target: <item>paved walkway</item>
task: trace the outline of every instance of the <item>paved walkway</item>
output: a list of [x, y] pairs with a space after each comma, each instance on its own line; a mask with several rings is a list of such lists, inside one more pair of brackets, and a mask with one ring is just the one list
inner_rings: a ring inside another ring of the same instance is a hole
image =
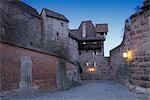
[[120, 84], [116, 83], [112, 81], [85, 81], [87, 82], [83, 82], [83, 84], [79, 86], [74, 87], [69, 90], [59, 91], [57, 91], [49, 93], [41, 93], [35, 94], [31, 96], [26, 97], [24, 96], [15, 96], [11, 97], [3, 98], [3, 100], [139, 100], [135, 98], [137, 97], [135, 93], [131, 92], [124, 86]]

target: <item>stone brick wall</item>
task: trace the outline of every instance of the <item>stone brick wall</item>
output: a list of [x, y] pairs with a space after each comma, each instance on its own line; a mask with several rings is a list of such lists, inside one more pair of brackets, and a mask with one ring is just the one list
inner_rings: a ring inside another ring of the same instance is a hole
[[[50, 19], [52, 26], [50, 26], [55, 38], [54, 43], [52, 38], [48, 39], [49, 43], [45, 42], [45, 37], [47, 37], [43, 31], [42, 22], [43, 21], [40, 15], [36, 11], [35, 9], [19, 1], [7, 1], [3, 0], [5, 1], [0, 1], [0, 56], [1, 54], [0, 61], [1, 66], [0, 79], [0, 91], [5, 91], [9, 90], [20, 89], [28, 87], [32, 88], [35, 87], [41, 90], [62, 89], [69, 88], [72, 84], [76, 83], [77, 79], [80, 79], [78, 73], [78, 66], [71, 60], [69, 56], [68, 43], [68, 23], [63, 22], [63, 27], [60, 29], [59, 23], [61, 26], [61, 21], [54, 19]], [[60, 32], [59, 36], [56, 40], [56, 29]], [[62, 42], [66, 43], [63, 45], [60, 43]]]
[[12, 44], [17, 44], [21, 46], [32, 48], [39, 48], [41, 43], [42, 25], [42, 20], [41, 18], [36, 11], [36, 10], [30, 7], [23, 3], [21, 3], [17, 1], [13, 1], [1, 0], [0, 3], [0, 30], [0, 37], [1, 41], [8, 42]]
[[129, 72], [125, 59], [124, 61], [122, 54], [123, 56], [123, 51], [125, 50], [122, 50], [122, 48], [123, 44], [122, 44], [118, 46], [117, 47], [110, 51], [110, 66], [112, 67], [114, 76], [114, 79], [119, 82], [126, 85], [128, 83], [129, 77]]
[[79, 62], [79, 56], [78, 45], [78, 41], [77, 41], [74, 39], [70, 37], [69, 38], [69, 52], [70, 56], [74, 61]]
[[53, 41], [54, 42], [55, 42], [60, 45], [62, 45], [66, 47], [68, 47], [68, 31], [69, 31], [68, 27], [68, 23], [67, 21], [63, 21], [63, 20], [47, 16], [46, 16], [44, 8], [41, 15], [43, 19], [43, 29], [44, 35], [43, 37], [45, 41], [46, 42], [48, 43]]
[[[81, 55], [79, 55], [79, 58], [81, 66], [83, 70], [82, 77], [82, 79], [113, 79], [112, 75], [112, 71], [110, 67], [109, 65], [108, 67], [108, 62], [106, 60], [103, 55], [103, 52], [97, 51], [98, 52], [97, 54], [93, 54], [94, 50], [90, 50], [84, 51], [86, 50], [81, 51], [80, 49]], [[88, 69], [93, 66], [95, 66], [93, 65], [94, 61], [96, 63], [96, 67], [95, 65], [96, 70], [95, 72], [89, 72]], [[86, 64], [87, 60], [89, 65], [87, 66]]]
[[[76, 65], [71, 62], [69, 62], [60, 58], [44, 53], [23, 48], [21, 48], [7, 44], [3, 43], [0, 43], [0, 49], [1, 47], [0, 53], [1, 57], [0, 58], [1, 64], [0, 69], [1, 73], [1, 84], [0, 91], [4, 91], [17, 89], [21, 89], [29, 86], [21, 86], [20, 82], [21, 80], [21, 67], [22, 61], [25, 62], [24, 60], [20, 60], [25, 56], [27, 56], [31, 58], [32, 65], [32, 84], [31, 88], [35, 87], [40, 90], [62, 89], [64, 89], [69, 88], [72, 84], [77, 83], [80, 81], [79, 71], [77, 65]], [[26, 67], [28, 67], [28, 62], [27, 65]], [[27, 73], [26, 71], [23, 73]]]
[[40, 89], [53, 89], [57, 88], [56, 79], [57, 81], [56, 74], [57, 76], [57, 71], [58, 61], [56, 57], [50, 56], [46, 54], [30, 50], [26, 49], [20, 48], [6, 44], [2, 43], [0, 43], [0, 48], [1, 48], [0, 52], [1, 58], [0, 56], [1, 66], [0, 65], [1, 73], [1, 86], [0, 91], [5, 91], [9, 90], [18, 89], [19, 88], [19, 84], [21, 79], [21, 73], [20, 75], [21, 67], [21, 57], [25, 56], [29, 56], [31, 57], [32, 65], [32, 86], [36, 86]]
[[[150, 67], [150, 51], [149, 53], [150, 47], [150, 31], [149, 27], [150, 27], [149, 23], [150, 17], [150, 10], [148, 9], [144, 10], [143, 10], [132, 15], [126, 22], [125, 27], [124, 38], [120, 46], [110, 51], [111, 55], [111, 66], [113, 67], [114, 71], [114, 73], [117, 73], [116, 76], [117, 80], [119, 80], [124, 83], [124, 81], [119, 79], [126, 79], [128, 80], [127, 85], [129, 81], [131, 83], [129, 84], [132, 84], [136, 86], [146, 87], [150, 87], [150, 77], [149, 73]], [[122, 56], [123, 52], [130, 51], [128, 50], [132, 51], [133, 57], [133, 59], [129, 61], [129, 60], [123, 58]], [[123, 76], [118, 74], [119, 73], [124, 75]], [[123, 72], [125, 72], [125, 73], [121, 73]], [[119, 77], [121, 78], [118, 78]]]

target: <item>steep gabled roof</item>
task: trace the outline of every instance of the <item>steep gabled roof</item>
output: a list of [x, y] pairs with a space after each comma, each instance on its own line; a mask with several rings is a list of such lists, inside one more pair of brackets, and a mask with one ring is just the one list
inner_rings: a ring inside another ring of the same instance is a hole
[[63, 15], [59, 13], [49, 10], [45, 8], [42, 9], [45, 11], [46, 15], [47, 16], [58, 19], [69, 22], [69, 20]]
[[17, 0], [7, 0], [9, 1], [3, 0], [5, 1], [2, 0], [2, 2], [6, 2], [4, 3], [10, 4], [15, 6], [21, 10], [36, 17], [38, 18], [42, 18], [41, 17], [36, 10], [37, 9], [35, 9], [30, 6], [26, 4], [21, 1]]
[[86, 33], [87, 37], [95, 37], [96, 36], [95, 29], [95, 28], [91, 20], [87, 20], [89, 21], [82, 21], [79, 28], [78, 33], [82, 34], [82, 29], [84, 23], [86, 28]]
[[106, 24], [96, 24], [96, 26], [95, 31], [98, 32], [108, 32], [108, 25]]
[[[96, 37], [96, 34], [100, 32], [104, 32], [105, 33], [106, 32], [107, 34], [108, 30], [108, 25], [106, 24], [96, 24], [96, 27], [94, 26], [91, 20], [87, 20], [89, 21], [82, 21], [78, 29], [74, 29], [69, 31], [69, 36], [75, 39], [81, 41], [85, 41], [83, 40], [88, 41], [97, 40], [95, 41], [101, 40], [105, 40], [105, 38], [103, 37]], [[85, 26], [86, 36], [87, 37], [82, 37], [83, 30], [83, 26]]]

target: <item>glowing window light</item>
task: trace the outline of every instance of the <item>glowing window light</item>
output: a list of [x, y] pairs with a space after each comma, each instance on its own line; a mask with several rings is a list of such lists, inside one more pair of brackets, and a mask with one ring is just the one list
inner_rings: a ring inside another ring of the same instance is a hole
[[96, 68], [95, 67], [92, 67], [88, 68], [88, 71], [91, 72], [95, 72], [96, 70]]

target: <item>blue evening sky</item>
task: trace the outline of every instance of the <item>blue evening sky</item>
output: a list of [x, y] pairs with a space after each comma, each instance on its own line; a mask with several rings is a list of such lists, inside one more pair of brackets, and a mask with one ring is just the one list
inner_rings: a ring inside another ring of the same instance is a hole
[[107, 36], [106, 39], [104, 47], [105, 51], [105, 56], [109, 56], [109, 51], [120, 44], [123, 38], [123, 32], [125, 20], [132, 14], [137, 10], [134, 9], [138, 6], [140, 6], [143, 4], [143, 0], [21, 0], [24, 2], [35, 8], [40, 13], [43, 7], [60, 13], [64, 15], [70, 20], [69, 27], [69, 28], [74, 29], [79, 27], [81, 21], [86, 20], [92, 20], [94, 24], [103, 23], [108, 23], [108, 25], [109, 31]]

